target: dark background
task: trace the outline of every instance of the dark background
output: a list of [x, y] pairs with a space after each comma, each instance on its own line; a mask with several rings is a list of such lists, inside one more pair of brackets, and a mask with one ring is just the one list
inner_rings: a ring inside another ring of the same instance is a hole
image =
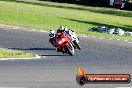
[[[115, 5], [111, 6], [109, 5], [110, 1], [111, 0], [38, 0], [41, 1], [49, 1], [53, 2], [66, 3], [78, 4], [83, 5], [95, 6], [102, 7], [107, 7], [116, 8], [120, 9], [121, 5], [113, 4]], [[124, 3], [126, 3], [123, 9], [128, 10], [132, 10], [132, 3], [129, 2], [129, 0]], [[115, 1], [116, 1], [117, 0], [115, 0]], [[120, 0], [118, 0], [118, 1], [119, 1]]]

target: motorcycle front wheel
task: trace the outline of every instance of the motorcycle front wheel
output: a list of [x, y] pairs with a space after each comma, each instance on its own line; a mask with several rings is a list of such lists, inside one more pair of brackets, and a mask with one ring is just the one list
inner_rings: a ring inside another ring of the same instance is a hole
[[74, 48], [71, 44], [71, 47], [67, 46], [65, 46], [65, 48], [69, 55], [73, 56], [74, 54]]

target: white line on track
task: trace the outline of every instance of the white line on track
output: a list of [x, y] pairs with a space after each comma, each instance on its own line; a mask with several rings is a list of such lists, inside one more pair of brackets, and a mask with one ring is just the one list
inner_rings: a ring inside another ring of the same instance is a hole
[[123, 41], [127, 41], [129, 40], [125, 40]]
[[99, 39], [105, 39], [101, 37], [100, 37]]
[[114, 38], [110, 38], [108, 39], [112, 39]]
[[128, 42], [128, 43], [132, 43], [132, 42]]

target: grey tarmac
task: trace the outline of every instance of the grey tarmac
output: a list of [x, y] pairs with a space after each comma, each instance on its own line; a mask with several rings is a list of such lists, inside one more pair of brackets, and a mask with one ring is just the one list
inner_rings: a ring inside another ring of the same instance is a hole
[[120, 41], [107, 39], [101, 39], [93, 37], [83, 37], [79, 36], [82, 49], [80, 52], [80, 50], [76, 50], [74, 56], [64, 55], [62, 53], [56, 52], [56, 49], [49, 44], [48, 40], [49, 38], [47, 33], [46, 32], [42, 32], [32, 31], [24, 29], [18, 30], [20, 29], [6, 28], [0, 28], [0, 46], [1, 48], [5, 48], [23, 51], [25, 52], [29, 52], [40, 55], [41, 56], [46, 56], [46, 58], [44, 58], [33, 60], [22, 60], [24, 59], [18, 60], [12, 60], [0, 61], [0, 88], [53, 88], [104, 88], [115, 88], [122, 87], [127, 88], [132, 87], [132, 83], [128, 84], [88, 84], [83, 86], [83, 87], [77, 84], [76, 81], [76, 77], [77, 69], [80, 65], [86, 69], [87, 73], [90, 74], [94, 73], [97, 74], [111, 74], [109, 73], [116, 74], [128, 74], [132, 75], [132, 44], [121, 40]]

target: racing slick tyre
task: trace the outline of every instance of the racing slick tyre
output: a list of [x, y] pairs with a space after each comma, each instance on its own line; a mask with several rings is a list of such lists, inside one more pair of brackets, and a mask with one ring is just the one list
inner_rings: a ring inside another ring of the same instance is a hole
[[75, 41], [73, 42], [78, 49], [81, 50], [81, 48], [80, 44]]
[[65, 46], [65, 48], [67, 51], [69, 55], [73, 56], [74, 54], [74, 48], [71, 43], [71, 47], [67, 46]]

